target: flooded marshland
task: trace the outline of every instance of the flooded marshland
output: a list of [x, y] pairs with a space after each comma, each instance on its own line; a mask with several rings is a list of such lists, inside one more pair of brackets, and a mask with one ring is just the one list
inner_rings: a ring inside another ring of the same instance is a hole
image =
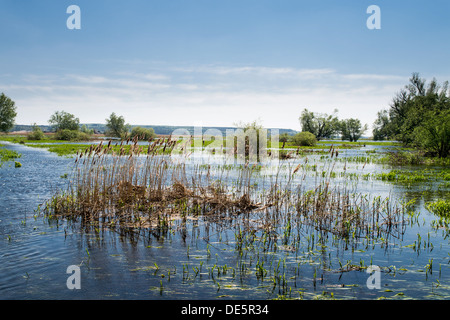
[[[254, 165], [232, 161], [221, 153], [201, 152], [178, 155], [149, 155], [147, 147], [131, 156], [110, 156], [103, 152], [107, 146], [92, 151], [90, 156], [59, 157], [45, 150], [9, 143], [6, 148], [22, 153], [20, 169], [6, 163], [0, 169], [0, 258], [0, 298], [7, 299], [345, 299], [445, 299], [450, 296], [448, 223], [427, 209], [427, 202], [449, 198], [450, 186], [445, 167], [417, 166], [397, 167], [380, 163], [376, 157], [396, 148], [370, 145], [340, 150], [338, 156], [327, 149], [293, 155], [284, 160], [272, 159]], [[81, 289], [71, 290], [67, 288], [67, 268], [72, 265], [80, 266], [81, 274]]]

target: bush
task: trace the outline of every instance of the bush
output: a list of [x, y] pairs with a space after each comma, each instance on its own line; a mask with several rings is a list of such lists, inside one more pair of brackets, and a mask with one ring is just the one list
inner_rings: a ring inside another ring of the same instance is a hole
[[85, 133], [84, 133], [77, 130], [72, 130], [64, 129], [62, 130], [58, 130], [55, 135], [55, 139], [59, 140], [72, 141], [76, 141], [89, 140], [91, 136]]
[[316, 138], [313, 133], [307, 132], [302, 132], [298, 133], [292, 137], [292, 141], [295, 146], [314, 146], [317, 142]]
[[131, 132], [131, 138], [133, 138], [138, 135], [138, 139], [141, 140], [147, 140], [152, 139], [156, 137], [156, 135], [153, 128], [148, 128], [150, 129], [139, 127], [134, 127]]
[[45, 136], [42, 130], [35, 124], [34, 123], [32, 131], [27, 134], [27, 139], [30, 140], [41, 140], [45, 139]]

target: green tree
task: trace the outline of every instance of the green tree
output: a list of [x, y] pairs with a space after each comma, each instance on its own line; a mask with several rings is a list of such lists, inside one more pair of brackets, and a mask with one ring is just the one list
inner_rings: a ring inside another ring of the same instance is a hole
[[377, 118], [374, 123], [372, 132], [373, 134], [373, 140], [378, 141], [383, 140], [387, 140], [392, 135], [391, 132], [391, 124], [389, 120], [389, 114], [387, 110], [382, 110], [377, 113]]
[[280, 142], [284, 143], [282, 145], [283, 150], [285, 147], [286, 142], [288, 142], [290, 138], [289, 134], [288, 133], [284, 133], [279, 135], [279, 142]]
[[341, 121], [340, 123], [340, 127], [342, 138], [341, 136], [342, 140], [348, 140], [351, 142], [356, 142], [364, 133], [368, 129], [367, 125], [362, 126], [362, 125], [359, 119], [349, 118], [351, 119], [346, 119]]
[[50, 118], [48, 122], [52, 127], [55, 131], [64, 130], [69, 130], [78, 131], [79, 129], [79, 118], [75, 117], [74, 115], [64, 111], [56, 111]]
[[330, 138], [334, 135], [339, 132], [340, 128], [340, 124], [337, 115], [338, 110], [336, 108], [333, 113], [334, 114], [329, 115], [325, 113], [315, 113], [308, 110], [304, 109], [299, 119], [302, 131], [311, 133], [315, 136], [318, 141], [324, 138]]
[[83, 133], [88, 134], [86, 135], [91, 135], [95, 132], [94, 131], [93, 129], [87, 129], [89, 128], [85, 125], [87, 124], [83, 124], [81, 127], [80, 131]]
[[129, 130], [130, 125], [126, 124], [125, 125], [125, 120], [122, 116], [118, 116], [113, 112], [107, 120], [106, 118], [106, 128], [107, 126], [106, 134], [115, 137], [121, 138], [125, 138]]
[[425, 115], [425, 119], [419, 127], [414, 130], [415, 141], [415, 145], [436, 154], [441, 158], [448, 156], [450, 149], [450, 109], [441, 112], [438, 117], [435, 113]]
[[435, 79], [428, 83], [420, 77], [418, 73], [413, 73], [409, 84], [404, 87], [394, 98], [387, 113], [383, 113], [381, 118], [379, 117], [375, 123], [374, 136], [381, 132], [382, 136], [401, 141], [406, 145], [415, 146], [424, 150], [442, 157], [447, 157], [449, 153], [449, 145], [448, 132], [450, 129], [450, 120], [448, 116], [450, 108], [450, 99], [448, 82], [439, 85]]
[[8, 97], [3, 93], [0, 96], [0, 131], [3, 132], [7, 132], [12, 129], [14, 125], [15, 117], [17, 116], [15, 102]]

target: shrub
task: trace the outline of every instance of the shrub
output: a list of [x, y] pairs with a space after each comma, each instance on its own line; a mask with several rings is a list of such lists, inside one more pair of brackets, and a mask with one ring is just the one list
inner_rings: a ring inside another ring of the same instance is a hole
[[34, 123], [32, 130], [32, 131], [27, 134], [27, 139], [30, 140], [41, 140], [45, 139], [45, 136], [43, 132], [40, 128], [40, 127], [35, 124]]
[[88, 134], [81, 132], [77, 130], [72, 130], [64, 129], [62, 130], [58, 130], [55, 135], [55, 139], [60, 140], [71, 141], [75, 141], [88, 140], [91, 138]]
[[134, 127], [131, 132], [131, 138], [133, 138], [138, 135], [138, 139], [141, 140], [147, 140], [152, 139], [156, 137], [156, 135], [153, 128], [148, 128], [150, 129], [139, 127]]
[[317, 142], [316, 138], [313, 133], [307, 132], [302, 132], [298, 133], [292, 137], [292, 141], [295, 146], [314, 146]]

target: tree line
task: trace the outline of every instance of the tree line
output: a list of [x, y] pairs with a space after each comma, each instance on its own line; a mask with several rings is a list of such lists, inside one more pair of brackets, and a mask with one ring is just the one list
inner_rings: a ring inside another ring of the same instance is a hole
[[441, 85], [434, 79], [429, 83], [424, 79], [420, 77], [418, 73], [413, 73], [408, 84], [395, 95], [388, 109], [385, 109], [378, 112], [376, 120], [374, 124], [373, 135], [374, 140], [397, 140], [403, 142], [405, 145], [415, 147], [425, 151], [431, 155], [440, 157], [441, 158], [449, 156], [450, 150], [450, 93], [448, 80]]
[[[88, 140], [93, 133], [93, 129], [88, 129], [85, 124], [80, 126], [80, 122], [79, 118], [72, 114], [65, 111], [57, 111], [49, 118], [48, 122], [55, 134], [54, 139], [71, 141], [76, 140]], [[113, 112], [106, 120], [106, 136], [115, 137], [124, 139], [137, 137], [141, 140], [147, 140], [155, 138], [156, 134], [152, 128], [143, 128], [139, 126], [132, 127], [125, 123], [123, 116], [118, 116]], [[11, 130], [14, 126], [14, 122], [17, 115], [15, 102], [3, 93], [0, 96], [0, 131], [5, 133]], [[32, 130], [28, 135], [29, 140], [43, 140], [45, 136], [41, 128], [37, 125], [33, 123]]]
[[[379, 111], [373, 126], [373, 140], [395, 140], [424, 151], [429, 155], [441, 157], [448, 157], [450, 152], [450, 92], [448, 80], [441, 85], [434, 79], [429, 83], [420, 77], [418, 73], [413, 73], [408, 84], [395, 95], [388, 109]], [[363, 125], [359, 119], [354, 118], [339, 120], [336, 108], [332, 114], [318, 113], [304, 109], [299, 118], [302, 133], [290, 138], [287, 134], [280, 135], [280, 141], [284, 142], [291, 138], [296, 144], [312, 145], [318, 140], [340, 137], [343, 140], [358, 141], [368, 129], [367, 124]], [[72, 114], [62, 111], [56, 111], [48, 121], [60, 139], [67, 140], [80, 139], [93, 133], [84, 126], [80, 126], [79, 119]], [[153, 128], [132, 127], [126, 123], [123, 117], [112, 113], [106, 120], [106, 135], [120, 138], [133, 137], [137, 135], [147, 140], [155, 136]], [[14, 120], [17, 114], [14, 101], [2, 93], [0, 97], [0, 131], [7, 132], [14, 126]], [[34, 125], [32, 134], [37, 138], [44, 136], [38, 126]]]
[[[74, 115], [64, 111], [56, 111], [50, 118], [48, 122], [56, 132], [56, 138], [64, 140], [83, 140], [87, 135], [91, 135], [94, 131], [91, 129], [87, 129], [86, 125], [80, 126], [79, 118]], [[106, 130], [105, 134], [110, 137], [115, 137], [123, 139], [132, 138], [136, 137], [140, 140], [147, 140], [155, 138], [156, 134], [152, 128], [143, 128], [139, 126], [131, 127], [131, 125], [127, 124], [123, 116], [118, 116], [113, 112], [106, 120]]]
[[324, 113], [318, 113], [312, 112], [307, 109], [304, 109], [299, 118], [300, 124], [303, 132], [308, 132], [314, 135], [317, 140], [320, 140], [328, 138], [334, 138], [340, 134], [341, 140], [347, 140], [353, 142], [358, 141], [368, 128], [367, 124], [363, 125], [359, 119], [351, 118], [349, 119], [339, 120], [337, 115], [338, 111], [336, 108], [331, 115]]

